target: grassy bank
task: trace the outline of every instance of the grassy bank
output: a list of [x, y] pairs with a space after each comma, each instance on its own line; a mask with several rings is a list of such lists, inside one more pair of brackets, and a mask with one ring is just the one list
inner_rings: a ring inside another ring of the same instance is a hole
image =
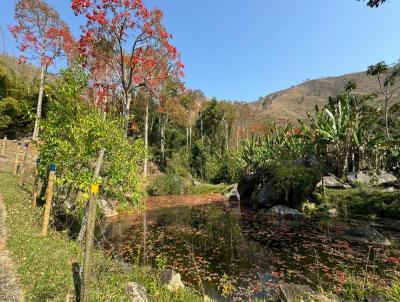
[[398, 190], [391, 192], [387, 192], [381, 189], [373, 188], [356, 188], [352, 189], [343, 190], [337, 189], [330, 189], [326, 190], [325, 197], [320, 196], [321, 202], [320, 209], [325, 210], [331, 208], [337, 208], [341, 214], [348, 215], [346, 214], [351, 214], [382, 217], [383, 218], [400, 219], [400, 191]]
[[[15, 262], [18, 276], [24, 289], [26, 300], [31, 301], [65, 301], [68, 294], [74, 294], [75, 290], [72, 269], [74, 262], [82, 264], [82, 249], [64, 233], [53, 231], [45, 238], [38, 236], [41, 229], [42, 208], [32, 209], [30, 194], [19, 187], [17, 183], [17, 178], [8, 173], [0, 172], [0, 192], [4, 198], [8, 214], [7, 219], [8, 237], [7, 246]], [[119, 263], [104, 256], [101, 252], [97, 251], [94, 256], [93, 283], [91, 290], [91, 301], [131, 301], [125, 293], [126, 282], [133, 281], [138, 282], [145, 286], [149, 292], [151, 301], [202, 301], [201, 297], [190, 290], [186, 290], [171, 294], [166, 288], [160, 286], [157, 273], [147, 268], [135, 267], [125, 268]]]

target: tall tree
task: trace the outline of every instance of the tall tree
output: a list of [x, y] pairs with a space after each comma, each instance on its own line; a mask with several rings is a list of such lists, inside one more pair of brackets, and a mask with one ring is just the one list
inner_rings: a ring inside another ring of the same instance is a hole
[[123, 116], [125, 120], [127, 133], [131, 107], [132, 95], [137, 92], [137, 88], [143, 86], [150, 87], [156, 85], [158, 81], [163, 81], [172, 75], [183, 75], [181, 70], [183, 66], [176, 48], [169, 43], [173, 36], [168, 34], [162, 24], [163, 12], [158, 9], [147, 9], [141, 0], [72, 0], [72, 7], [76, 15], [83, 13], [87, 20], [80, 41], [80, 53], [84, 55], [91, 70], [102, 68], [106, 65], [111, 73], [107, 84], [112, 83], [115, 92], [119, 98]]
[[166, 142], [166, 132], [168, 124], [173, 121], [179, 125], [183, 125], [185, 121], [184, 107], [182, 101], [182, 92], [184, 88], [182, 83], [177, 81], [168, 81], [162, 89], [158, 94], [158, 102], [159, 100], [158, 109], [159, 118], [160, 140], [160, 164], [162, 169], [166, 168], [165, 167], [165, 150]]
[[33, 135], [33, 140], [37, 139], [42, 111], [42, 106], [44, 87], [49, 67], [54, 64], [56, 59], [66, 54], [72, 54], [75, 43], [73, 38], [66, 23], [62, 21], [57, 11], [50, 6], [46, 2], [39, 0], [19, 0], [16, 5], [15, 10], [15, 19], [18, 25], [10, 26], [9, 29], [15, 38], [19, 49], [24, 54], [20, 56], [19, 62], [24, 63], [29, 59], [33, 61], [39, 61], [41, 69], [39, 94], [37, 104], [35, 125]]
[[400, 65], [397, 65], [391, 68], [384, 62], [380, 62], [376, 64], [369, 66], [367, 72], [368, 75], [376, 77], [379, 85], [379, 93], [383, 96], [384, 100], [384, 116], [385, 132], [386, 138], [390, 139], [389, 122], [389, 108], [392, 103], [394, 94], [399, 91], [400, 87], [396, 82], [396, 80], [400, 75]]

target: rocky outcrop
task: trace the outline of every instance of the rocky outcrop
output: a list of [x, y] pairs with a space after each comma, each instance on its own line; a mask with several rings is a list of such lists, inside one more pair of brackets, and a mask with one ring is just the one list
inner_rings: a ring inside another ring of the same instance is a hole
[[323, 182], [322, 179], [317, 185], [317, 187], [322, 187], [323, 184], [325, 188], [329, 188], [344, 189], [350, 188], [350, 185], [346, 183], [341, 182], [338, 178], [332, 175], [328, 176], [324, 176], [323, 178]]
[[393, 184], [398, 181], [398, 178], [392, 174], [385, 171], [380, 171], [374, 178], [374, 184], [379, 186], [384, 185], [388, 185]]
[[165, 286], [171, 291], [175, 291], [181, 288], [184, 288], [184, 284], [181, 280], [181, 275], [171, 269], [166, 269], [161, 272], [160, 279], [160, 283]]
[[377, 173], [370, 173], [361, 171], [357, 171], [355, 172], [351, 172], [347, 174], [347, 181], [351, 186], [364, 185], [389, 186], [397, 182], [398, 182], [398, 178], [392, 174], [386, 171], [380, 171]]
[[352, 186], [363, 185], [367, 185], [371, 183], [372, 181], [372, 177], [366, 172], [361, 171], [357, 171], [355, 172], [351, 172], [347, 174], [347, 182]]
[[149, 301], [146, 288], [143, 286], [135, 282], [129, 282], [126, 287], [126, 294], [130, 297], [132, 302], [147, 302]]
[[237, 187], [238, 191], [241, 201], [242, 205], [252, 205], [252, 197], [253, 193], [259, 186], [261, 182], [263, 177], [263, 173], [254, 173], [245, 176], [241, 178], [239, 182]]
[[315, 291], [306, 285], [290, 284], [285, 283], [279, 285], [280, 294], [281, 294], [282, 301], [287, 302], [309, 301], [330, 302], [335, 302], [340, 301], [335, 297], [329, 298], [323, 294], [319, 292]]
[[383, 235], [373, 228], [361, 226], [359, 226], [351, 229], [344, 233], [342, 237], [347, 240], [349, 241], [368, 244], [387, 246], [391, 245], [391, 242]]

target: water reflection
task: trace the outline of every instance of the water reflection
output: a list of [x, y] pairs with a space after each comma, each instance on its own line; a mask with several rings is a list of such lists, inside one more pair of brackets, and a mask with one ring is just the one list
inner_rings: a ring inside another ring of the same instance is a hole
[[[220, 300], [245, 299], [252, 297], [273, 297], [276, 284], [283, 281], [322, 287], [339, 293], [343, 285], [350, 276], [363, 276], [368, 255], [368, 246], [360, 245], [352, 245], [341, 239], [341, 234], [355, 221], [331, 220], [327, 219], [286, 221], [281, 219], [273, 219], [264, 212], [257, 212], [218, 202], [204, 205], [188, 206], [181, 205], [147, 210], [144, 216], [140, 215], [126, 216], [105, 224], [107, 240], [103, 242], [103, 248], [111, 254], [121, 256], [126, 261], [134, 263], [147, 263], [155, 267], [163, 267], [172, 268], [181, 273], [183, 280]], [[369, 261], [371, 269], [368, 276], [369, 282], [386, 283], [397, 265], [386, 261], [387, 257], [399, 257], [398, 244], [388, 249], [373, 246]], [[387, 231], [387, 236], [395, 235]]]

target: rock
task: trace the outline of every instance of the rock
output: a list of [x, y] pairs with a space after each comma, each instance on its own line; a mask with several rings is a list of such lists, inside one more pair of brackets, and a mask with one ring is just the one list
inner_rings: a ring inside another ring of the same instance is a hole
[[192, 179], [192, 184], [195, 186], [200, 186], [201, 184], [202, 183], [196, 180], [197, 179]]
[[330, 217], [337, 217], [338, 215], [338, 210], [336, 208], [332, 208], [327, 211], [327, 212]]
[[372, 179], [370, 175], [365, 172], [359, 171], [355, 171], [357, 172], [351, 172], [347, 174], [347, 179], [348, 183], [352, 186], [356, 186], [358, 184], [366, 185], [371, 183], [372, 181]]
[[262, 179], [262, 173], [254, 173], [245, 176], [241, 178], [239, 182], [237, 187], [239, 195], [241, 199], [241, 203], [244, 205], [252, 205], [252, 204], [251, 200], [255, 198], [256, 198], [257, 193], [256, 189], [259, 185]]
[[304, 216], [304, 214], [295, 209], [290, 208], [285, 206], [278, 205], [271, 208], [266, 212], [271, 215], [284, 216]]
[[118, 213], [114, 208], [114, 207], [111, 202], [108, 201], [104, 199], [99, 199], [98, 203], [99, 207], [100, 207], [107, 218], [112, 217], [118, 215]]
[[388, 301], [384, 296], [383, 294], [377, 293], [373, 293], [375, 294], [371, 294], [367, 295], [367, 296], [365, 300], [367, 302], [388, 302]]
[[374, 175], [375, 184], [379, 186], [381, 185], [385, 185], [393, 183], [399, 180], [398, 179], [398, 178], [392, 174], [385, 171], [380, 171], [378, 174]]
[[340, 301], [335, 298], [329, 298], [323, 294], [315, 291], [311, 289], [308, 285], [286, 284], [279, 284], [279, 289], [281, 293], [282, 299], [285, 302], [311, 301], [328, 302], [335, 302]]
[[240, 195], [236, 184], [230, 191], [223, 196], [224, 198], [225, 199], [229, 201], [240, 201]]
[[[323, 179], [325, 188], [332, 188], [343, 189], [347, 189], [351, 187], [346, 183], [342, 183], [339, 179], [332, 175], [328, 176], [324, 176]], [[320, 187], [322, 187], [322, 179], [317, 185], [318, 189]]]
[[387, 192], [388, 193], [396, 191], [395, 190], [395, 188], [393, 187], [389, 187], [384, 189], [383, 188], [382, 192]]
[[184, 284], [181, 280], [181, 275], [171, 269], [166, 269], [161, 272], [160, 278], [160, 282], [161, 284], [166, 286], [170, 291], [175, 291], [179, 289], [180, 288], [184, 288]]
[[132, 302], [148, 302], [149, 299], [148, 298], [147, 291], [145, 287], [135, 282], [128, 282], [126, 288], [126, 294], [130, 297]]
[[357, 242], [362, 243], [378, 245], [387, 246], [391, 245], [391, 242], [383, 235], [376, 230], [372, 228], [368, 227], [358, 226], [347, 231], [343, 236], [343, 238], [349, 241]]

